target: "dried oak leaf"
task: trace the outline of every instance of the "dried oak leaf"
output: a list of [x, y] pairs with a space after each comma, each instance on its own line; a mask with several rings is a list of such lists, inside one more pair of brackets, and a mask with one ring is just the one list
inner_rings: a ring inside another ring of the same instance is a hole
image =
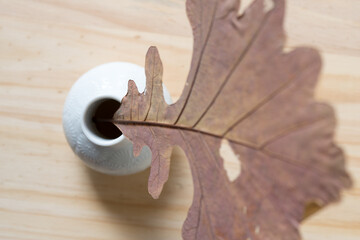
[[[187, 0], [187, 13], [193, 28], [194, 48], [190, 72], [181, 97], [176, 103], [168, 106], [164, 100], [162, 85], [162, 65], [157, 49], [153, 46], [148, 51], [145, 65], [147, 82], [145, 92], [139, 93], [134, 81], [129, 81], [128, 92], [113, 120], [118, 127], [134, 144], [134, 154], [138, 155], [145, 144], [152, 150], [152, 161], [148, 187], [150, 193], [154, 198], [158, 198], [169, 175], [170, 157], [173, 146], [180, 146], [185, 152], [190, 164], [194, 185], [194, 199], [183, 227], [183, 239], [294, 240], [300, 239], [298, 227], [303, 217], [304, 208], [307, 203], [315, 201], [324, 205], [338, 199], [340, 189], [350, 186], [351, 182], [344, 168], [344, 154], [333, 142], [335, 119], [332, 108], [325, 104], [314, 101], [314, 90], [321, 67], [321, 60], [317, 51], [309, 48], [299, 48], [287, 53], [283, 51], [285, 36], [283, 28], [284, 0], [256, 0], [242, 16], [237, 16], [240, 2], [236, 0]], [[227, 141], [241, 162], [241, 175], [232, 182], [228, 179], [219, 150], [223, 141]]]

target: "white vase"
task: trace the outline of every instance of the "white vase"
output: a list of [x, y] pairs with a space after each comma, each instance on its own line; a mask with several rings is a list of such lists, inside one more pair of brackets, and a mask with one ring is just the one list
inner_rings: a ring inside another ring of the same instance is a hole
[[[144, 68], [131, 63], [119, 62], [114, 62], [101, 65], [89, 71], [79, 78], [72, 87], [67, 97], [64, 108], [63, 115], [63, 127], [67, 141], [73, 150], [90, 168], [107, 174], [120, 175], [132, 174], [143, 170], [150, 166], [151, 160], [151, 152], [149, 148], [145, 146], [138, 157], [133, 157], [133, 147], [131, 142], [115, 127], [110, 123], [100, 123], [96, 124], [93, 120], [94, 115], [101, 117], [110, 118], [120, 105], [122, 98], [126, 95], [129, 79], [134, 80], [140, 92], [144, 91], [146, 82], [145, 73]], [[167, 103], [171, 104], [171, 98], [164, 86], [164, 96]]]

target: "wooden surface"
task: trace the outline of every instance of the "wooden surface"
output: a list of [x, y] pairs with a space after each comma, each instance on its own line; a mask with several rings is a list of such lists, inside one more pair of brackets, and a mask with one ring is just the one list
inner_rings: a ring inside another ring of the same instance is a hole
[[[160, 199], [152, 200], [146, 190], [148, 171], [126, 177], [115, 177], [103, 175], [89, 170], [74, 156], [63, 135], [61, 119], [63, 103], [70, 87], [80, 75], [96, 65], [113, 61], [127, 61], [143, 65], [146, 51], [150, 45], [156, 45], [159, 49], [165, 68], [164, 81], [174, 99], [179, 97], [189, 69], [192, 45], [191, 29], [185, 16], [185, 0], [110, 0], [105, 1], [65, 0], [0, 0], [0, 239], [37, 239], [61, 239], [142, 240], [181, 239], [181, 227], [191, 203], [193, 187], [189, 167], [182, 151], [176, 149], [173, 154], [170, 178]], [[288, 49], [298, 45], [311, 45], [320, 49], [324, 60], [323, 74], [316, 93], [318, 99], [329, 101], [336, 109], [338, 118], [337, 141], [346, 151], [348, 168], [354, 180], [354, 186], [351, 190], [344, 192], [342, 201], [326, 208], [309, 218], [301, 228], [305, 240], [360, 240], [360, 16], [360, 0], [290, 0], [288, 4], [288, 9], [285, 27], [288, 33]]]

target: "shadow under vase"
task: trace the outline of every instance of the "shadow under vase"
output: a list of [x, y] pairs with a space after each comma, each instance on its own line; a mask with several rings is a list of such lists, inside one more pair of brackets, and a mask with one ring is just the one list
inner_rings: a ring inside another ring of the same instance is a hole
[[150, 169], [132, 175], [124, 176], [115, 176], [99, 173], [87, 168], [88, 175], [97, 194], [98, 198], [107, 213], [106, 219], [117, 225], [117, 229], [118, 235], [116, 240], [141, 240], [182, 239], [181, 233], [181, 229], [191, 205], [193, 196], [193, 186], [190, 168], [184, 153], [180, 148], [174, 148], [171, 159], [171, 163], [169, 179], [165, 185], [160, 198], [156, 200], [151, 197], [147, 190], [147, 186]]

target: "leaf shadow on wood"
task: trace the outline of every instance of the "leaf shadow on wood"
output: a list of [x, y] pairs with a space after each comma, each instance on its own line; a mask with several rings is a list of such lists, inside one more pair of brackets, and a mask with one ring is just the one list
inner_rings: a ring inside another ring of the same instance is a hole
[[304, 210], [303, 219], [303, 221], [305, 221], [312, 216], [317, 214], [319, 212], [325, 208], [318, 203], [314, 202], [310, 202], [305, 206]]
[[181, 228], [186, 217], [192, 201], [193, 188], [190, 168], [184, 153], [180, 148], [174, 148], [171, 159], [172, 162], [170, 172], [170, 176], [159, 199], [158, 200], [152, 199], [147, 189], [147, 185], [149, 174], [149, 169], [133, 175], [125, 176], [112, 176], [96, 172], [88, 168], [88, 175], [97, 194], [99, 200], [107, 213], [107, 220], [114, 224], [120, 239], [146, 240], [147, 239], [182, 239], [181, 234]]

